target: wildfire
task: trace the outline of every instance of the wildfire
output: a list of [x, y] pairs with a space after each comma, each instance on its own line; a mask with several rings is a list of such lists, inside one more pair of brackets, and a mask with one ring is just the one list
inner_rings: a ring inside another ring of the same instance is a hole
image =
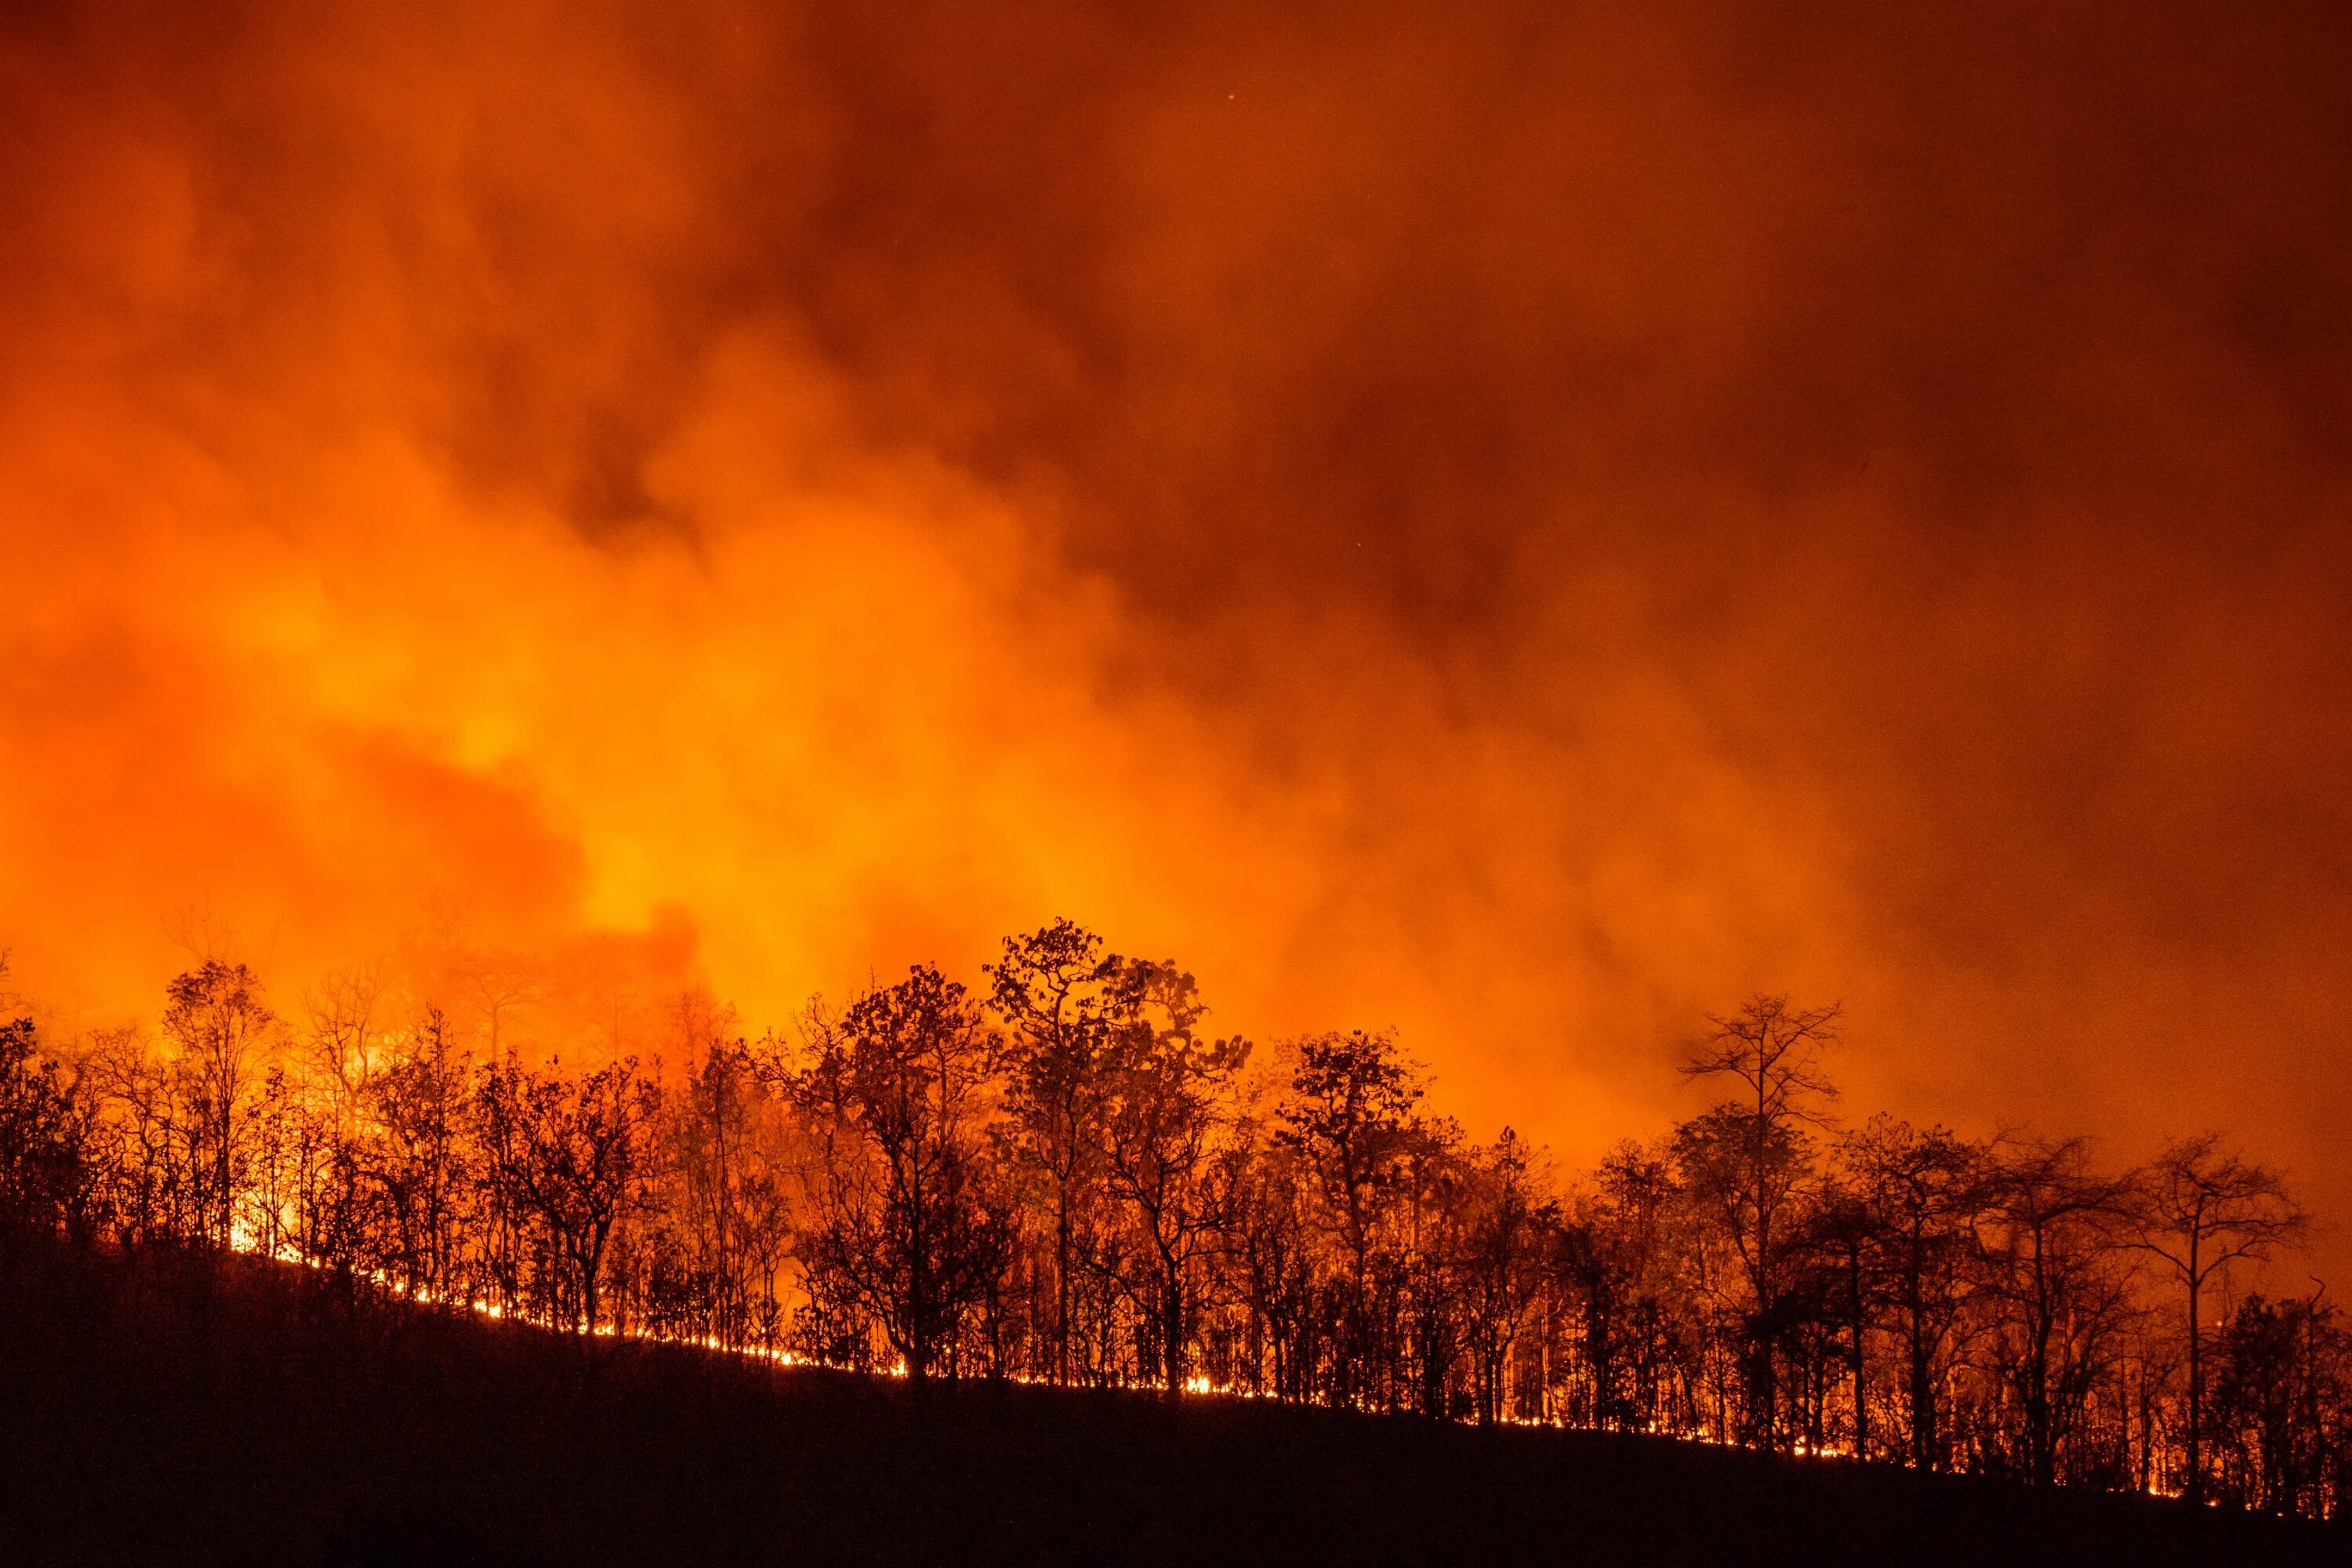
[[[2352, 1007], [2337, 845], [2352, 841], [2344, 531], [2341, 55], [2258, 26], [2116, 37], [2087, 77], [2076, 29], [1980, 28], [2032, 69], [1928, 27], [1696, 29], [1648, 6], [1594, 29], [1580, 7], [1345, 7], [1360, 38], [1172, 7], [1099, 63], [1033, 6], [942, 7], [902, 26], [707, 0], [635, 6], [242, 3], [225, 26], [131, 26], [109, 5], [37, 5], [0, 35], [0, 951], [16, 963], [0, 1037], [102, 1149], [117, 1237], [401, 1262], [450, 1311], [803, 1365], [784, 1342], [895, 1378], [1017, 1363], [1017, 1377], [1402, 1406], [1776, 1443], [1902, 1415], [1931, 1463], [1946, 1399], [1998, 1467], [2052, 1476], [2051, 1445], [2162, 1455], [2203, 1482], [2208, 1341], [2248, 1366], [2233, 1398], [2342, 1330], [2332, 1300], [2232, 1285], [2310, 1240], [2300, 1212], [2352, 1207], [2340, 1073], [2314, 1072]], [[1670, 1055], [1783, 1020], [1810, 1004], [1849, 1104], [1819, 1080]], [[153, 1014], [157, 981], [228, 975], [243, 1015], [205, 1037], [194, 991]], [[1631, 1302], [1655, 1345], [1589, 1332]], [[897, 1181], [935, 1153], [958, 1182]]]
[[[714, 1335], [667, 1335], [607, 1322], [584, 1330], [577, 1321], [565, 1321], [546, 1315], [510, 1311], [499, 1304], [411, 1288], [380, 1269], [354, 1269], [352, 1274], [394, 1300], [459, 1312], [489, 1321], [517, 1322], [548, 1332], [683, 1346], [790, 1367], [824, 1364], [789, 1351], [774, 1347], [730, 1343]], [[239, 1220], [232, 1229], [232, 1251], [318, 1272], [328, 1272], [328, 1266], [308, 1258], [291, 1245], [262, 1246], [250, 1221]], [[907, 1370], [903, 1360], [884, 1371], [886, 1375], [904, 1377]]]

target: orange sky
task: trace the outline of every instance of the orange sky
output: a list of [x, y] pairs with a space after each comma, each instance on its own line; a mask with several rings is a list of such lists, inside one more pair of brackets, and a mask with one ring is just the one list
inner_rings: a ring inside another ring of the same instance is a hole
[[2232, 1130], [2343, 1218], [2351, 918], [2352, 30], [2336, 7], [1984, 5], [1897, 22], [1885, 5], [1716, 7], [1028, 5], [898, 8], [547, 4], [15, 5], [0, 26], [0, 930], [22, 986], [70, 1019], [152, 1007], [189, 917], [260, 957], [290, 996], [314, 973], [455, 923], [485, 944], [629, 958], [658, 984], [704, 976], [756, 1024], [920, 956], [970, 970], [1002, 933], [1064, 912], [1194, 968], [1229, 1027], [1399, 1025], [1474, 1131], [1510, 1120], [1577, 1158], [1689, 1109], [1670, 1064], [1701, 1014], [1761, 986], [1846, 1002], [1854, 1108], [2102, 1132], [2124, 1159], [2168, 1131]]

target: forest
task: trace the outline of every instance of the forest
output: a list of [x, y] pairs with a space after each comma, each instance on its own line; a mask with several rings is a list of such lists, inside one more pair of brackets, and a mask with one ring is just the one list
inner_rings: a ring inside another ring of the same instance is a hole
[[2310, 1223], [2279, 1174], [2215, 1134], [2173, 1141], [2140, 1167], [2112, 1168], [2083, 1137], [1959, 1133], [1843, 1110], [1833, 1085], [1840, 1010], [1759, 994], [1708, 1020], [1683, 1066], [1706, 1108], [1574, 1172], [1507, 1128], [1482, 1143], [1437, 1110], [1427, 1075], [1392, 1032], [1355, 1030], [1254, 1043], [1216, 1034], [1195, 978], [1174, 963], [1123, 957], [1082, 926], [1060, 921], [1011, 939], [970, 988], [928, 964], [756, 1035], [703, 991], [670, 997], [642, 1054], [592, 1036], [554, 1043], [514, 1026], [532, 982], [514, 965], [438, 996], [377, 966], [336, 975], [283, 1005], [247, 964], [205, 957], [170, 983], [154, 1022], [49, 1037], [19, 996], [0, 1033], [0, 1263], [33, 1241], [119, 1257], [250, 1253], [300, 1266], [334, 1287], [584, 1334], [672, 1341], [926, 1384], [957, 1380], [1160, 1390], [1170, 1397], [1256, 1398], [1459, 1423], [1579, 1427], [2337, 1520], [2352, 1503], [2352, 1333], [2322, 1287], [2280, 1292]]

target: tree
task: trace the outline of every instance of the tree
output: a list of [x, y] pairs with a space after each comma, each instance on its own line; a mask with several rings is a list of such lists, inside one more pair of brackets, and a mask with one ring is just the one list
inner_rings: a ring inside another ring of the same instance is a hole
[[1472, 1219], [1475, 1151], [1452, 1118], [1417, 1118], [1405, 1137], [1395, 1194], [1395, 1287], [1381, 1299], [1385, 1315], [1380, 1342], [1397, 1361], [1389, 1398], [1433, 1419], [1453, 1415], [1456, 1368], [1467, 1345], [1466, 1306], [1469, 1235]]
[[1052, 1206], [1055, 1310], [1049, 1329], [1053, 1381], [1070, 1382], [1074, 1270], [1092, 1197], [1103, 1177], [1113, 1076], [1111, 1059], [1120, 1027], [1113, 989], [1122, 961], [1105, 953], [1098, 936], [1064, 918], [1035, 932], [1003, 940], [1003, 959], [982, 969], [992, 984], [988, 1005], [1011, 1033], [1007, 1045], [1008, 1088], [1005, 1103], [1019, 1159], [1045, 1183]]
[[2037, 1487], [2055, 1484], [2061, 1453], [2078, 1434], [2087, 1402], [2110, 1357], [2110, 1342], [2123, 1332], [2130, 1311], [2129, 1288], [2112, 1265], [2127, 1210], [2128, 1184], [2093, 1172], [2086, 1142], [2079, 1138], [2058, 1141], [2018, 1141], [1999, 1151], [1991, 1173], [1988, 1218], [1991, 1231], [1990, 1288], [2002, 1310], [1994, 1359], [2022, 1412], [2026, 1478]]
[[1675, 1152], [1734, 1246], [1747, 1289], [1751, 1342], [1747, 1351], [1749, 1426], [1757, 1440], [1770, 1444], [1778, 1430], [1778, 1392], [1773, 1343], [1792, 1257], [1792, 1222], [1811, 1159], [1804, 1127], [1821, 1121], [1812, 1102], [1835, 1098], [1835, 1089], [1818, 1067], [1822, 1050], [1837, 1038], [1838, 1006], [1794, 1009], [1783, 996], [1758, 994], [1729, 1016], [1709, 1016], [1713, 1031], [1700, 1041], [1682, 1072], [1690, 1079], [1729, 1079], [1735, 1096], [1680, 1129]]
[[790, 1080], [795, 1101], [814, 1122], [819, 1147], [809, 1182], [814, 1212], [802, 1246], [820, 1290], [855, 1305], [878, 1321], [915, 1380], [926, 1380], [945, 1363], [970, 1310], [989, 1293], [1005, 1263], [1011, 1226], [992, 1185], [987, 1156], [1001, 1048], [961, 986], [929, 965], [917, 965], [898, 984], [868, 990], [836, 1022], [812, 1009], [810, 1060]]
[[606, 1251], [619, 1220], [637, 1203], [660, 1100], [657, 1086], [640, 1079], [633, 1058], [575, 1077], [565, 1074], [556, 1061], [541, 1071], [510, 1061], [486, 1066], [477, 1088], [477, 1111], [490, 1178], [512, 1206], [543, 1225], [568, 1268], [551, 1304], [588, 1333], [602, 1323], [601, 1289]]
[[103, 1108], [98, 1122], [102, 1203], [115, 1243], [133, 1253], [167, 1239], [189, 1239], [192, 1230], [187, 1179], [186, 1131], [169, 1077], [135, 1026], [97, 1030], [83, 1063], [84, 1082], [91, 1087]]
[[1591, 1401], [1581, 1418], [1597, 1428], [1635, 1431], [1659, 1422], [1671, 1331], [1668, 1321], [1679, 1284], [1673, 1277], [1675, 1216], [1682, 1196], [1671, 1163], [1663, 1155], [1626, 1140], [1602, 1158], [1591, 1192], [1576, 1194], [1556, 1240], [1553, 1269], [1579, 1312], [1581, 1359], [1591, 1379]]
[[1415, 1110], [1424, 1092], [1422, 1072], [1401, 1055], [1392, 1033], [1357, 1031], [1310, 1037], [1297, 1043], [1297, 1062], [1276, 1140], [1303, 1154], [1317, 1181], [1323, 1211], [1342, 1248], [1348, 1272], [1341, 1283], [1341, 1331], [1330, 1391], [1333, 1404], [1349, 1403], [1363, 1394], [1372, 1373], [1373, 1344], [1371, 1305], [1372, 1268], [1379, 1225], [1401, 1179], [1417, 1121]]
[[[79, 1230], [90, 1180], [87, 1105], [73, 1081], [60, 1081], [57, 1063], [43, 1055], [32, 1018], [0, 1021], [0, 1242], [28, 1235], [51, 1236], [60, 1229]], [[0, 949], [0, 980], [8, 973], [9, 952]], [[0, 991], [0, 1004], [14, 1005], [19, 999], [12, 993]]]
[[1224, 1122], [1223, 1093], [1249, 1054], [1250, 1044], [1240, 1037], [1208, 1039], [1197, 1028], [1206, 1013], [1193, 977], [1170, 963], [1120, 960], [1111, 987], [1116, 1024], [1109, 1056], [1108, 1174], [1113, 1193], [1130, 1208], [1150, 1251], [1150, 1305], [1156, 1319], [1163, 1387], [1172, 1396], [1185, 1381], [1190, 1276], [1193, 1260], [1226, 1220], [1230, 1188], [1219, 1183], [1211, 1153]]
[[784, 1185], [778, 1162], [773, 1065], [741, 1037], [733, 1009], [715, 1004], [704, 991], [681, 994], [674, 1011], [677, 1037], [690, 1066], [664, 1132], [673, 1182], [667, 1218], [682, 1229], [684, 1277], [673, 1285], [687, 1287], [707, 1331], [732, 1345], [773, 1338], [778, 1312], [775, 1286], [785, 1241]]
[[2336, 1492], [2352, 1451], [2352, 1341], [2337, 1310], [2317, 1296], [2271, 1300], [2257, 1292], [2242, 1301], [2217, 1342], [2221, 1367], [2212, 1390], [2214, 1440], [2224, 1447], [2221, 1491], [2226, 1500], [2277, 1513], [2324, 1517], [2343, 1500]]
[[[469, 999], [478, 1007], [487, 1056], [499, 1060], [513, 1053], [514, 1020], [522, 1013], [545, 1002], [547, 995], [546, 964], [530, 954], [508, 951], [460, 947], [451, 954], [452, 979], [470, 993]], [[612, 1047], [619, 1049], [617, 1038]]]
[[1232, 1198], [1226, 1254], [1244, 1305], [1246, 1380], [1251, 1389], [1300, 1401], [1315, 1397], [1316, 1332], [1314, 1240], [1309, 1215], [1314, 1182], [1310, 1166], [1297, 1148], [1263, 1136], [1255, 1118], [1243, 1117], [1221, 1156]]
[[189, 1110], [191, 1171], [197, 1232], [218, 1248], [233, 1245], [236, 1201], [242, 1183], [247, 1126], [256, 1088], [256, 1056], [275, 1043], [278, 1019], [266, 1005], [260, 979], [246, 965], [209, 958], [197, 969], [176, 977], [168, 987], [163, 1030], [179, 1051], [174, 1066], [179, 1095]]
[[393, 1044], [387, 1058], [375, 1062], [364, 1091], [373, 1136], [363, 1168], [379, 1186], [393, 1224], [390, 1262], [404, 1288], [414, 1295], [446, 1296], [452, 1286], [460, 1251], [472, 1150], [467, 1136], [467, 1065], [444, 1012], [429, 1005], [412, 1029]]
[[1540, 1156], [1507, 1126], [1491, 1147], [1472, 1150], [1466, 1162], [1468, 1209], [1458, 1264], [1475, 1380], [1475, 1401], [1480, 1425], [1492, 1426], [1506, 1413], [1509, 1359], [1526, 1314], [1543, 1288], [1545, 1254], [1560, 1226], [1557, 1204], [1544, 1195], [1545, 1176], [1535, 1162]]
[[2241, 1262], [2266, 1260], [2279, 1247], [2299, 1241], [2306, 1226], [2305, 1217], [2276, 1173], [2224, 1149], [2220, 1133], [2209, 1133], [2168, 1142], [2137, 1176], [2135, 1209], [2136, 1244], [2160, 1261], [2185, 1290], [2188, 1384], [2185, 1411], [2185, 1495], [2193, 1502], [2205, 1497], [2203, 1451], [2204, 1363], [2201, 1305], [2204, 1288]]
[[1945, 1352], [1965, 1306], [1979, 1257], [1978, 1226], [1989, 1192], [1984, 1149], [1939, 1128], [1919, 1131], [1896, 1119], [1881, 1115], [1840, 1143], [1841, 1163], [1867, 1238], [1870, 1263], [1879, 1277], [1879, 1297], [1896, 1315], [1906, 1359], [1906, 1389], [1912, 1464], [1921, 1469], [1939, 1468], [1943, 1461], [1937, 1404]]
[[1885, 1297], [1880, 1265], [1880, 1228], [1868, 1199], [1849, 1173], [1834, 1171], [1817, 1194], [1803, 1243], [1821, 1274], [1818, 1292], [1825, 1319], [1834, 1319], [1844, 1331], [1852, 1452], [1858, 1459], [1871, 1458], [1873, 1436], [1869, 1350]]
[[0, 1024], [0, 1243], [20, 1237], [50, 1237], [61, 1232], [79, 1236], [85, 1225], [91, 1177], [87, 1103], [72, 1081], [60, 1079], [58, 1064], [41, 1055], [36, 1025], [27, 1017]]
[[720, 1337], [728, 1343], [740, 1343], [750, 1316], [742, 1283], [744, 1188], [751, 1175], [751, 1102], [756, 1089], [747, 1052], [698, 1002], [682, 997], [677, 1022], [689, 1055], [689, 1069], [669, 1123], [671, 1165], [678, 1179], [678, 1208], [693, 1254], [693, 1270], [712, 1294], [708, 1304]]
[[310, 1026], [309, 1047], [314, 1062], [323, 1069], [336, 1093], [337, 1113], [346, 1119], [369, 1085], [381, 1044], [376, 1029], [376, 1016], [384, 988], [381, 962], [329, 973], [303, 997]]

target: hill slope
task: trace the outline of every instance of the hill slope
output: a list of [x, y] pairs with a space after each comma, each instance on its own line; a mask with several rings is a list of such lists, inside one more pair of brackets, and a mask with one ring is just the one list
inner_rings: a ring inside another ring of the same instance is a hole
[[76, 1260], [43, 1256], [0, 1279], [0, 1561], [458, 1563], [1342, 1562], [2282, 1563], [2345, 1561], [2343, 1532], [2123, 1498], [2032, 1495], [2005, 1487], [1610, 1436], [1467, 1429], [1250, 1403], [970, 1385], [921, 1388], [641, 1344], [572, 1341], [515, 1328], [341, 1300], [296, 1272], [249, 1262]]

